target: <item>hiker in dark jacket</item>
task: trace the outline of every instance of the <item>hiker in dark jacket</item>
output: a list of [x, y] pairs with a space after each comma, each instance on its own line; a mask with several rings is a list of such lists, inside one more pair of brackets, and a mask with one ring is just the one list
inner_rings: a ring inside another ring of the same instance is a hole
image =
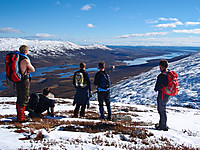
[[87, 72], [85, 72], [86, 64], [84, 63], [80, 63], [80, 70], [74, 73], [73, 80], [73, 84], [76, 89], [76, 91], [73, 104], [74, 106], [76, 103], [76, 106], [74, 110], [74, 117], [78, 118], [78, 113], [81, 106], [80, 117], [85, 117], [85, 112], [86, 104], [89, 109], [89, 99], [92, 95], [91, 85], [90, 80], [90, 78]]
[[[95, 76], [95, 80], [94, 83], [97, 87], [98, 100], [99, 104], [99, 108], [101, 116], [100, 119], [104, 119], [105, 120], [103, 104], [104, 100], [105, 101], [107, 108], [108, 114], [107, 119], [110, 120], [111, 120], [112, 116], [111, 108], [110, 103], [110, 84], [111, 86], [110, 78], [108, 74], [109, 71], [105, 71], [105, 62], [101, 61], [98, 66], [100, 70], [100, 71], [97, 72]], [[110, 69], [110, 70], [114, 69], [114, 66]]]
[[43, 114], [46, 110], [49, 116], [54, 117], [54, 110], [55, 104], [55, 100], [52, 100], [47, 97], [48, 96], [50, 92], [50, 88], [44, 88], [43, 90], [43, 94], [32, 93], [30, 97], [30, 100], [28, 105], [29, 117], [43, 117], [42, 112]]
[[157, 102], [157, 109], [160, 116], [160, 119], [159, 124], [156, 125], [156, 129], [159, 130], [161, 130], [168, 131], [167, 122], [166, 105], [169, 99], [169, 95], [164, 94], [162, 91], [163, 86], [165, 86], [165, 88], [168, 84], [168, 77], [166, 71], [167, 73], [168, 61], [166, 60], [161, 60], [159, 64], [161, 73], [158, 75], [155, 87], [155, 89], [153, 90], [158, 91]]

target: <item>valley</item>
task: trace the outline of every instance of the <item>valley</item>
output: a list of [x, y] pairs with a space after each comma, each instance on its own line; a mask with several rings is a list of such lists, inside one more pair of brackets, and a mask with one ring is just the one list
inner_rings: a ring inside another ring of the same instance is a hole
[[[44, 87], [50, 87], [52, 91], [56, 97], [69, 98], [73, 98], [75, 93], [75, 89], [72, 84], [72, 76], [75, 71], [79, 69], [79, 63], [84, 61], [87, 65], [87, 68], [96, 68], [95, 70], [89, 71], [93, 91], [96, 88], [93, 83], [95, 74], [97, 69], [97, 65], [99, 61], [105, 61], [107, 69], [113, 65], [115, 65], [116, 69], [110, 73], [111, 81], [113, 85], [120, 81], [125, 79], [131, 76], [134, 76], [147, 71], [151, 69], [152, 67], [157, 66], [160, 59], [150, 60], [145, 64], [128, 66], [122, 61], [129, 60], [133, 60], [137, 58], [150, 57], [155, 56], [159, 56], [164, 54], [168, 54], [175, 51], [176, 48], [160, 47], [134, 47], [110, 46], [108, 50], [102, 49], [96, 48], [98, 49], [82, 49], [71, 51], [70, 50], [71, 56], [64, 53], [55, 56], [53, 55], [48, 56], [40, 55], [35, 56], [35, 55], [30, 56], [32, 63], [36, 69], [40, 69], [46, 67], [44, 71], [39, 75], [32, 77], [31, 84], [31, 93], [36, 92], [41, 92]], [[4, 80], [1, 86], [7, 89], [0, 91], [0, 96], [16, 96], [16, 93], [11, 82], [6, 83]], [[0, 59], [0, 72], [4, 72], [4, 59]], [[182, 55], [168, 60], [171, 62], [180, 59], [188, 55]], [[6, 51], [0, 51], [1, 56], [5, 57], [8, 52]], [[55, 66], [59, 66], [55, 69], [51, 69], [49, 72], [48, 68], [54, 68]], [[66, 76], [62, 77], [62, 74], [70, 74]], [[74, 67], [69, 67], [70, 65], [74, 65]], [[44, 53], [48, 53], [47, 51]]]

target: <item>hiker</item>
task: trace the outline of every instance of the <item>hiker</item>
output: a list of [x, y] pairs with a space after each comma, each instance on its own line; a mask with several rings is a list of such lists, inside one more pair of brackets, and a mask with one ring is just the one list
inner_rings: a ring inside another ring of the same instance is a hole
[[107, 108], [108, 114], [107, 119], [110, 120], [112, 119], [112, 115], [110, 103], [110, 87], [111, 83], [109, 75], [108, 76], [109, 71], [114, 69], [114, 65], [110, 70], [106, 71], [105, 70], [105, 63], [106, 62], [103, 61], [99, 62], [98, 67], [101, 70], [96, 73], [94, 83], [97, 87], [98, 100], [99, 104], [100, 116], [101, 114], [100, 119], [101, 119], [105, 120], [104, 111], [103, 102], [105, 101]]
[[85, 72], [86, 64], [82, 62], [81, 64], [80, 62], [80, 70], [75, 72], [73, 78], [73, 84], [76, 89], [76, 93], [75, 93], [73, 105], [77, 104], [74, 110], [74, 117], [76, 118], [78, 117], [78, 113], [81, 106], [80, 117], [85, 117], [85, 112], [86, 104], [88, 109], [89, 107], [89, 98], [92, 97], [92, 93], [91, 88], [90, 78], [87, 72]]
[[163, 92], [162, 90], [164, 85], [165, 88], [168, 84], [168, 78], [167, 73], [168, 61], [166, 60], [160, 60], [160, 62], [159, 64], [161, 73], [158, 75], [155, 87], [155, 89], [153, 90], [158, 91], [157, 102], [157, 109], [160, 116], [160, 120], [158, 125], [157, 123], [156, 126], [155, 126], [157, 130], [159, 130], [168, 131], [167, 122], [166, 105], [169, 99], [169, 95], [168, 95], [164, 93]]
[[50, 92], [50, 88], [44, 88], [42, 94], [32, 93], [30, 97], [30, 99], [28, 104], [27, 109], [29, 112], [29, 117], [39, 117], [43, 118], [43, 114], [41, 113], [44, 113], [46, 111], [49, 116], [53, 117], [55, 116], [54, 114], [55, 100], [52, 100], [48, 98], [48, 94], [49, 95], [51, 91]]
[[[28, 58], [21, 55], [20, 54], [19, 63], [19, 69], [22, 76], [22, 77], [21, 81], [17, 82], [16, 82], [17, 100], [16, 104], [17, 114], [17, 121], [22, 122], [28, 121], [27, 120], [25, 116], [25, 113], [24, 113], [26, 105], [28, 104], [29, 99], [30, 81], [30, 77], [29, 73], [34, 72], [35, 72], [35, 68], [32, 65], [29, 59], [26, 59]], [[29, 50], [28, 46], [24, 45], [21, 45], [19, 49], [19, 52], [23, 54], [23, 55], [27, 55], [29, 51]]]

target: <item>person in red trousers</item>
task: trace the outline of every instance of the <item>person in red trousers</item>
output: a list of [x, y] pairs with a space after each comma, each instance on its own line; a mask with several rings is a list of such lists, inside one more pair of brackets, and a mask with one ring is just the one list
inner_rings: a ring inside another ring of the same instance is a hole
[[[17, 112], [17, 121], [20, 122], [24, 122], [26, 121], [25, 112], [25, 108], [28, 103], [29, 99], [30, 81], [30, 77], [29, 73], [31, 72], [35, 72], [35, 68], [32, 65], [29, 59], [26, 59], [29, 57], [20, 56], [19, 62], [19, 66], [20, 72], [22, 76], [22, 80], [18, 82], [16, 82], [17, 98], [16, 106]], [[19, 49], [20, 53], [27, 55], [29, 50], [28, 46], [25, 45], [21, 45]]]

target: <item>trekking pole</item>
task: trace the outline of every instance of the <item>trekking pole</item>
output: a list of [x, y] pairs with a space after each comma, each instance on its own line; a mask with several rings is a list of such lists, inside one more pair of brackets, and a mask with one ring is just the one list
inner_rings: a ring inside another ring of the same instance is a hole
[[5, 98], [3, 98], [3, 103], [4, 101], [3, 105], [3, 109], [7, 109], [6, 108]]

